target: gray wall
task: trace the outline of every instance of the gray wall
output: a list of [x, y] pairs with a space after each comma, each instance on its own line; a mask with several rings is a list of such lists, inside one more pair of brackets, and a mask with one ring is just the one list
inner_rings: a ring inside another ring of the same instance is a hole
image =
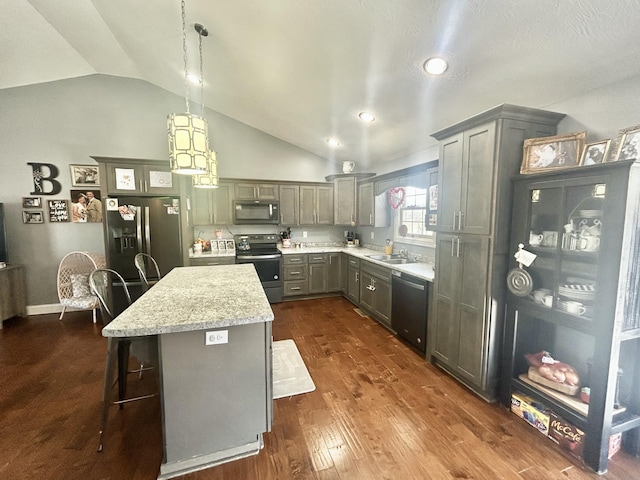
[[[31, 169], [26, 162], [52, 163], [58, 167], [63, 190], [60, 194], [49, 198], [68, 198], [71, 185], [69, 164], [96, 164], [90, 156], [103, 156], [154, 159], [168, 158], [166, 131], [166, 114], [184, 111], [184, 99], [143, 81], [99, 75], [87, 77], [17, 88], [0, 90], [0, 146], [0, 202], [5, 204], [9, 263], [25, 265], [28, 291], [27, 303], [30, 307], [51, 304], [57, 304], [56, 273], [59, 262], [66, 253], [76, 250], [104, 252], [102, 224], [51, 223], [24, 225], [22, 221], [22, 197], [32, 196], [33, 187]], [[217, 151], [220, 164], [219, 173], [222, 177], [280, 179], [285, 180], [324, 181], [324, 176], [340, 172], [341, 166], [215, 112], [207, 111], [213, 150]], [[30, 313], [38, 313], [38, 308], [29, 308]]]

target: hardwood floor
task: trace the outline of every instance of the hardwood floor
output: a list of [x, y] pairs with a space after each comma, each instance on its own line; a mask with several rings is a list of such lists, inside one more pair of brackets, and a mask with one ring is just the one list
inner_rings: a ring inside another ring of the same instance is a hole
[[[275, 340], [294, 339], [315, 383], [316, 391], [275, 401], [273, 431], [264, 435], [265, 447], [258, 455], [181, 477], [190, 480], [267, 480], [308, 479], [330, 480], [399, 479], [562, 479], [579, 480], [600, 478], [560, 452], [549, 440], [499, 405], [489, 405], [423, 359], [370, 318], [361, 318], [349, 302], [339, 297], [274, 304], [275, 318], [273, 329]], [[96, 453], [106, 341], [100, 334], [101, 325], [92, 325], [89, 312], [67, 313], [61, 323], [54, 314], [6, 321], [0, 335], [0, 479], [155, 479], [162, 459], [159, 398], [128, 404], [123, 410], [111, 408], [104, 453]], [[640, 479], [640, 460], [619, 452], [610, 463], [609, 472], [601, 478], [618, 480]], [[142, 391], [154, 388], [152, 375], [146, 375], [137, 387]]]

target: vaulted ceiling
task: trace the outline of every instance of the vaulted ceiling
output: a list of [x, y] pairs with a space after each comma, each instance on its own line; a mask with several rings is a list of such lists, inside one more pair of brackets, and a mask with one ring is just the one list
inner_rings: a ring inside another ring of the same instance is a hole
[[[549, 0], [524, 1], [502, 0], [186, 0], [187, 50], [190, 69], [198, 70], [198, 36], [192, 24], [202, 23], [210, 33], [203, 41], [205, 106], [325, 158], [356, 161], [362, 165], [387, 161], [419, 152], [436, 144], [428, 134], [503, 102], [541, 108], [619, 80], [640, 74], [640, 3], [636, 0]], [[0, 89], [100, 73], [142, 79], [178, 95], [185, 96], [180, 0], [0, 0]], [[432, 55], [447, 58], [450, 67], [442, 77], [428, 76], [421, 66]], [[199, 110], [200, 87], [191, 87], [192, 111]], [[377, 117], [372, 124], [363, 124], [356, 115], [367, 110]], [[342, 145], [332, 150], [325, 141], [336, 136]]]

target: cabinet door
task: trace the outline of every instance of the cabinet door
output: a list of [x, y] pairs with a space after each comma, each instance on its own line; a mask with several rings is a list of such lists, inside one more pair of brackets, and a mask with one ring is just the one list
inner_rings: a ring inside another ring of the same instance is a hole
[[212, 190], [212, 217], [214, 225], [229, 225], [233, 224], [233, 217], [232, 202], [233, 198], [232, 194], [233, 190], [231, 184], [221, 184], [217, 188]]
[[144, 173], [142, 165], [130, 164], [125, 164], [107, 163], [105, 165], [108, 194], [140, 194], [144, 193]]
[[191, 202], [192, 224], [197, 226], [202, 225], [213, 225], [212, 206], [212, 194], [210, 189], [197, 188], [193, 188], [191, 192]]
[[361, 226], [374, 226], [374, 195], [373, 182], [369, 182], [364, 184], [360, 184], [358, 187], [358, 224]]
[[439, 175], [438, 182], [439, 186], [438, 193], [439, 197], [438, 206], [438, 223], [439, 231], [448, 232], [453, 232], [457, 230], [458, 218], [460, 207], [462, 168], [463, 134], [460, 133], [441, 142], [440, 148]]
[[334, 225], [334, 191], [333, 187], [327, 186], [317, 186], [316, 224], [322, 225]]
[[328, 253], [327, 274], [327, 292], [334, 292], [341, 291], [342, 287], [342, 253]]
[[282, 185], [279, 187], [280, 209], [280, 225], [298, 225], [299, 221], [299, 186], [295, 185]]
[[490, 228], [493, 194], [493, 189], [495, 154], [495, 122], [494, 122], [471, 129], [464, 133], [462, 184], [458, 229], [464, 233], [481, 234], [486, 235], [490, 233]]
[[315, 186], [300, 186], [300, 198], [299, 221], [300, 225], [314, 225], [316, 216], [316, 201], [317, 191]]
[[374, 300], [373, 308], [378, 320], [388, 327], [391, 328], [391, 304], [392, 298], [391, 283], [387, 281], [376, 278], [375, 277], [374, 282], [373, 302]]
[[485, 302], [487, 287], [489, 240], [485, 237], [439, 235], [434, 290], [435, 334], [433, 354], [455, 371], [479, 386], [483, 383], [481, 378], [485, 356], [484, 352]]
[[360, 271], [358, 267], [353, 267], [349, 266], [348, 269], [347, 294], [347, 296], [353, 303], [358, 304], [360, 303]]
[[143, 192], [153, 195], [178, 195], [180, 192], [179, 184], [180, 180], [180, 176], [176, 175], [171, 172], [169, 167], [161, 167], [153, 165], [143, 165]]
[[372, 312], [374, 308], [373, 305], [374, 304], [373, 297], [374, 281], [373, 276], [365, 271], [360, 270], [360, 304]]
[[253, 184], [243, 184], [239, 183], [234, 185], [234, 194], [236, 199], [250, 199], [248, 200], [258, 199], [258, 190], [257, 185]]
[[334, 199], [335, 213], [334, 224], [350, 226], [355, 225], [356, 217], [356, 178], [354, 177], [337, 178], [334, 183]]
[[327, 290], [327, 267], [326, 263], [311, 263], [308, 265], [309, 269], [309, 293], [325, 293]]

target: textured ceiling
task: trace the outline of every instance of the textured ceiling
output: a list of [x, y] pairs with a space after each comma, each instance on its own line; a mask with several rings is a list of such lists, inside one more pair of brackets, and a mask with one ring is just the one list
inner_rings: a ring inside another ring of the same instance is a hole
[[[640, 74], [639, 0], [468, 0], [186, 0], [189, 62], [197, 65], [197, 35], [192, 26], [196, 22], [204, 24], [211, 34], [204, 40], [205, 106], [325, 158], [356, 161], [362, 166], [388, 161], [425, 150], [436, 143], [428, 134], [503, 102], [541, 108], [621, 79]], [[99, 73], [142, 79], [177, 94], [184, 95], [180, 2], [176, 0], [0, 0], [0, 89]], [[420, 69], [426, 58], [435, 55], [446, 56], [451, 66], [444, 77], [431, 78]], [[373, 111], [377, 120], [365, 126], [356, 117], [361, 110]], [[343, 145], [332, 151], [324, 140], [336, 135]], [[199, 102], [199, 87], [191, 95]]]

